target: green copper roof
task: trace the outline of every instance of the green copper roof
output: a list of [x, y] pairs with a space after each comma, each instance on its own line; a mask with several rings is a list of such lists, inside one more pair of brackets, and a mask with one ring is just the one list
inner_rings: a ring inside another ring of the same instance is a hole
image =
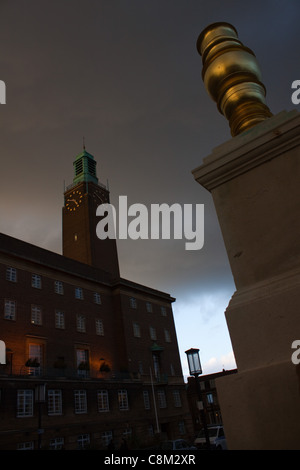
[[84, 149], [83, 152], [76, 156], [75, 160], [73, 163], [75, 175], [73, 181], [74, 185], [80, 182], [93, 182], [98, 184], [98, 180], [96, 172], [96, 162], [93, 156]]

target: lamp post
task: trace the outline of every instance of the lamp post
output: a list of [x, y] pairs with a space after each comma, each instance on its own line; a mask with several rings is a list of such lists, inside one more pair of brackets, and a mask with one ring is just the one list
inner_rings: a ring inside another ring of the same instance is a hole
[[46, 400], [46, 384], [37, 384], [35, 387], [35, 402], [38, 406], [38, 450], [41, 450], [41, 436], [44, 431], [41, 427], [41, 416], [42, 418], [41, 408], [42, 404], [44, 404]]
[[206, 449], [209, 450], [210, 448], [210, 443], [207, 425], [203, 399], [202, 398], [202, 394], [199, 380], [199, 376], [202, 372], [201, 364], [199, 354], [199, 349], [192, 348], [184, 352], [187, 354], [187, 357], [190, 375], [194, 376], [195, 380], [198, 397], [201, 405], [200, 411], [201, 415], [201, 419], [203, 426], [206, 443]]

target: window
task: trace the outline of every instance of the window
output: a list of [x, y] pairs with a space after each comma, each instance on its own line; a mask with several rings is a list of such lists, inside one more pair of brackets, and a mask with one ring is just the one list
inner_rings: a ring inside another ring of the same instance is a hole
[[213, 404], [214, 402], [214, 398], [212, 393], [207, 393], [206, 396], [208, 405], [209, 404]]
[[60, 415], [62, 414], [62, 394], [61, 390], [48, 390], [48, 414], [49, 416]]
[[4, 306], [4, 318], [8, 320], [16, 320], [16, 301], [7, 299], [5, 299]]
[[93, 297], [94, 295], [94, 303], [99, 304], [101, 304], [101, 295], [99, 293], [95, 292], [94, 291]]
[[33, 390], [18, 390], [17, 395], [17, 417], [29, 417], [33, 416]]
[[164, 331], [165, 339], [166, 342], [171, 342], [171, 338], [170, 333], [169, 331], [165, 329]]
[[86, 332], [86, 320], [84, 315], [80, 315], [80, 314], [76, 316], [77, 320], [77, 331], [80, 332]]
[[49, 445], [50, 450], [62, 450], [64, 447], [64, 438], [62, 437], [56, 437], [58, 438], [51, 439]]
[[77, 349], [76, 351], [77, 371], [77, 375], [81, 377], [88, 377], [89, 375], [89, 351], [85, 349]]
[[105, 412], [109, 411], [109, 402], [108, 391], [106, 390], [99, 390], [97, 393], [98, 407], [98, 411], [101, 412]]
[[120, 390], [118, 391], [118, 395], [119, 409], [122, 410], [127, 410], [129, 409], [128, 405], [128, 401], [127, 390]]
[[37, 325], [42, 325], [42, 309], [41, 307], [36, 305], [32, 305], [31, 308], [31, 323]]
[[77, 441], [78, 447], [79, 449], [83, 449], [87, 448], [90, 444], [90, 435], [88, 434], [82, 434], [78, 436]]
[[152, 340], [156, 340], [157, 338], [156, 333], [156, 329], [152, 327], [149, 328], [150, 334], [151, 341]]
[[104, 431], [101, 436], [102, 438], [102, 442], [104, 447], [107, 447], [110, 442], [111, 442], [113, 438], [113, 434], [112, 431]]
[[137, 307], [137, 303], [136, 298], [132, 297], [130, 299], [130, 306], [131, 308], [136, 309]]
[[149, 392], [146, 390], [143, 391], [144, 406], [145, 410], [149, 410], [150, 408], [150, 401]]
[[7, 267], [6, 272], [6, 280], [7, 280], [11, 282], [17, 282], [17, 272], [16, 268], [11, 267]]
[[41, 289], [42, 285], [42, 283], [41, 276], [36, 274], [32, 274], [32, 279], [31, 283], [32, 287], [36, 288]]
[[140, 331], [140, 327], [138, 323], [134, 322], [133, 323], [133, 331], [134, 337], [139, 337], [141, 336]]
[[158, 404], [159, 408], [166, 408], [166, 398], [165, 391], [161, 389], [157, 391], [158, 400]]
[[180, 407], [182, 406], [180, 394], [179, 390], [173, 390], [173, 396], [174, 406], [176, 407]]
[[163, 316], [167, 316], [166, 307], [162, 306], [161, 307], [161, 315]]
[[65, 316], [64, 312], [59, 310], [55, 310], [55, 327], [59, 329], [65, 329]]
[[97, 319], [95, 320], [96, 326], [96, 334], [102, 336], [104, 336], [104, 332], [103, 321], [101, 319]]
[[75, 290], [75, 298], [78, 299], [82, 300], [84, 298], [83, 296], [83, 292], [82, 288], [78, 287], [76, 287]]
[[153, 309], [152, 308], [152, 304], [150, 302], [146, 302], [146, 310], [148, 313], [152, 313]]
[[63, 295], [64, 293], [64, 287], [62, 282], [60, 281], [54, 281], [54, 292], [58, 294]]
[[34, 442], [32, 441], [28, 442], [20, 443], [17, 444], [17, 450], [34, 450]]
[[36, 376], [39, 376], [41, 373], [41, 369], [43, 362], [43, 347], [41, 344], [31, 343], [33, 344], [29, 344], [29, 353], [28, 360], [26, 364], [28, 368], [28, 374]]
[[74, 391], [75, 409], [75, 413], [78, 414], [82, 414], [87, 413], [87, 403], [86, 390], [76, 390]]

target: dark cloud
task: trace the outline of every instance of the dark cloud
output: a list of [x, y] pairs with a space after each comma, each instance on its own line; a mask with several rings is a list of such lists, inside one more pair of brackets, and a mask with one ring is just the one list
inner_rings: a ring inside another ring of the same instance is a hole
[[[171, 293], [177, 300], [174, 309], [180, 348], [205, 345], [209, 357], [230, 353], [230, 346], [223, 313], [234, 289], [225, 249], [210, 194], [195, 182], [191, 172], [213, 148], [231, 138], [228, 125], [206, 93], [201, 78], [201, 59], [196, 50], [195, 42], [202, 29], [213, 21], [229, 21], [237, 28], [241, 41], [254, 51], [261, 65], [269, 106], [274, 113], [291, 108], [291, 82], [299, 78], [298, 46], [300, 34], [298, 23], [300, 8], [298, 0], [280, 1], [220, 1], [138, 0], [53, 0], [49, 2], [34, 0], [9, 2], [2, 0], [0, 7], [0, 77], [7, 85], [7, 104], [0, 107], [1, 131], [1, 170], [0, 231], [61, 253], [61, 212], [64, 184], [70, 184], [73, 177], [73, 159], [81, 151], [83, 135], [88, 149], [96, 158], [100, 180], [110, 185], [112, 203], [117, 204], [119, 195], [127, 195], [130, 203], [188, 203], [205, 205], [205, 244], [202, 250], [195, 252], [184, 251], [184, 242], [158, 241], [118, 242], [122, 276]], [[205, 327], [212, 328], [210, 336], [220, 339], [224, 335], [224, 351], [205, 338]], [[195, 343], [188, 345], [190, 328], [199, 333]], [[220, 323], [211, 324], [217, 317]]]

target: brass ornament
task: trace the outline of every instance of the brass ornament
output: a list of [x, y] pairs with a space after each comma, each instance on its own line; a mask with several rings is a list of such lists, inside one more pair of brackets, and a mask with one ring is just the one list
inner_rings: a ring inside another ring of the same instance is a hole
[[235, 136], [272, 116], [272, 114], [267, 106], [265, 101], [266, 91], [261, 79], [261, 72], [254, 53], [242, 44], [234, 27], [228, 23], [212, 23], [202, 31], [197, 41], [197, 49], [202, 58], [203, 65], [202, 78], [207, 92], [216, 103], [219, 111], [228, 119], [232, 136]]

